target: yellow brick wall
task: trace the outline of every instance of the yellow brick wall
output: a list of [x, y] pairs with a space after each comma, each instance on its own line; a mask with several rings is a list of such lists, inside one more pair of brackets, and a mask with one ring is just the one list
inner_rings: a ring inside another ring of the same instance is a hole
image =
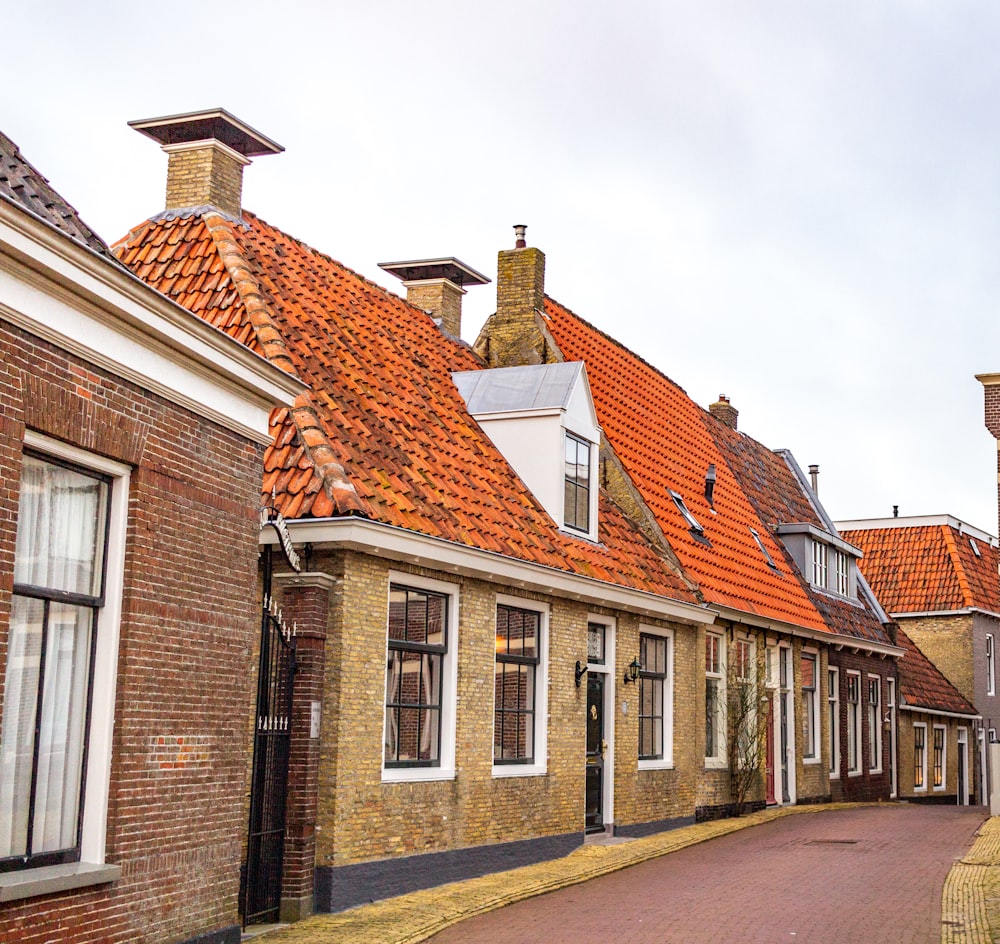
[[967, 700], [975, 704], [974, 656], [973, 649], [973, 615], [958, 615], [954, 616], [903, 618], [898, 620], [899, 624], [924, 653]]
[[242, 165], [235, 158], [214, 147], [205, 147], [169, 153], [166, 195], [166, 209], [174, 209], [206, 205], [212, 205], [237, 218], [241, 213]]
[[[574, 685], [575, 661], [586, 658], [588, 616], [595, 611], [580, 603], [524, 593], [484, 581], [395, 564], [359, 553], [345, 552], [312, 565], [343, 578], [332, 594], [323, 707], [316, 864], [339, 866], [374, 859], [583, 831], [585, 806], [586, 684]], [[456, 777], [448, 781], [381, 783], [387, 604], [390, 571], [412, 573], [459, 585]], [[621, 683], [625, 665], [638, 653], [639, 616], [608, 611], [617, 623], [615, 682], [615, 819], [621, 825], [692, 815], [703, 749], [703, 720], [688, 708], [700, 684], [703, 705], [704, 680], [697, 654], [698, 629], [675, 625], [674, 771], [637, 771], [638, 687]], [[496, 601], [498, 593], [546, 603], [549, 607], [547, 772], [540, 776], [493, 777], [492, 770]]]

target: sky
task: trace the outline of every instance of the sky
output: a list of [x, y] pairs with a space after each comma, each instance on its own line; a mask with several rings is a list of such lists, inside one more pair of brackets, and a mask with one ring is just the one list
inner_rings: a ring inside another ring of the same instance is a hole
[[[983, 426], [983, 394], [976, 373], [1000, 372], [1000, 129], [995, 113], [1000, 74], [1000, 6], [985, 0], [837, 0], [599, 2], [561, 0], [480, 4], [447, 0], [136, 4], [34, 1], [5, 10], [0, 127], [108, 243], [163, 208], [166, 158], [155, 143], [128, 128], [126, 121], [221, 106], [287, 149], [256, 160], [244, 172], [243, 207], [393, 291], [404, 291], [377, 263], [451, 255], [495, 279], [497, 250], [513, 248], [513, 224], [528, 224], [528, 243], [546, 252], [546, 292], [656, 365], [703, 407], [725, 394], [739, 411], [739, 428], [772, 448], [789, 448], [803, 467], [819, 464], [819, 497], [835, 519], [950, 513], [993, 534], [997, 528], [997, 444]], [[495, 285], [468, 290], [462, 335], [471, 342], [495, 306]]]

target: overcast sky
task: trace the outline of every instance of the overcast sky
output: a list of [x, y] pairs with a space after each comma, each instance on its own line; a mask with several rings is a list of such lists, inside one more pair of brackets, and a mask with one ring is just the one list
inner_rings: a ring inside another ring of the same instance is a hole
[[[820, 496], [834, 518], [948, 513], [995, 534], [997, 521], [996, 450], [982, 422], [982, 389], [973, 375], [1000, 370], [1000, 133], [996, 104], [1000, 81], [1000, 6], [987, 0], [699, 2], [467, 2], [375, 0], [144, 4], [32, 1], [4, 11], [0, 127], [109, 243], [163, 207], [166, 156], [125, 121], [221, 105], [286, 148], [286, 153], [257, 159], [244, 172], [244, 207], [396, 292], [402, 289], [376, 263], [449, 254], [495, 278], [497, 250], [513, 247], [513, 223], [528, 223], [528, 241], [546, 252], [548, 293], [643, 356], [706, 406], [724, 392], [740, 411], [740, 430], [821, 467]], [[495, 304], [494, 285], [468, 291], [463, 334], [471, 342]]]

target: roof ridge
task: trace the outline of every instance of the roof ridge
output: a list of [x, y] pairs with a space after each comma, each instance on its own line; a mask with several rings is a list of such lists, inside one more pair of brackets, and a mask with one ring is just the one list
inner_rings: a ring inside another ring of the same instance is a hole
[[[544, 298], [561, 308], [569, 315], [576, 319], [610, 343], [624, 351], [672, 385], [700, 409], [704, 409], [692, 399], [685, 389], [660, 369], [648, 361], [639, 354], [550, 295], [546, 294]], [[542, 314], [544, 319], [548, 320], [543, 308]]]
[[213, 210], [202, 215], [203, 222], [236, 289], [266, 358], [275, 365], [294, 376], [298, 375], [283, 337], [277, 328], [259, 284], [242, 252], [228, 218]]
[[345, 467], [338, 458], [331, 444], [310, 394], [306, 392], [298, 396], [289, 412], [309, 459], [320, 476], [325, 490], [338, 512], [342, 514], [357, 514], [368, 518], [373, 517], [372, 509], [358, 493], [348, 477]]
[[965, 605], [970, 608], [975, 605], [974, 595], [957, 546], [951, 526], [947, 524], [939, 525], [944, 534], [946, 546], [954, 567], [959, 585], [963, 593]]

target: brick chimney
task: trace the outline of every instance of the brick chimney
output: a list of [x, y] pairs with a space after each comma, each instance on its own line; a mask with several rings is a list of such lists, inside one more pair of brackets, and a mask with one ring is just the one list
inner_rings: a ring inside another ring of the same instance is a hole
[[445, 333], [455, 338], [461, 338], [462, 297], [466, 292], [465, 286], [489, 284], [490, 279], [453, 257], [378, 264], [380, 268], [401, 279], [407, 290], [407, 301], [416, 307], [427, 311]]
[[241, 203], [243, 167], [250, 163], [252, 157], [282, 152], [284, 148], [220, 108], [163, 117], [128, 121], [129, 126], [158, 142], [169, 157], [166, 192], [166, 210], [212, 205], [229, 216], [240, 219], [242, 211]]
[[498, 255], [497, 310], [484, 327], [475, 347], [491, 366], [515, 366], [545, 362], [546, 343], [541, 328], [541, 317], [544, 301], [545, 256], [541, 250], [527, 246], [525, 238], [526, 225], [515, 225], [516, 240], [514, 249], [500, 251]]
[[719, 400], [709, 406], [710, 413], [718, 420], [733, 430], [737, 429], [738, 410], [732, 406], [728, 397], [720, 393]]

